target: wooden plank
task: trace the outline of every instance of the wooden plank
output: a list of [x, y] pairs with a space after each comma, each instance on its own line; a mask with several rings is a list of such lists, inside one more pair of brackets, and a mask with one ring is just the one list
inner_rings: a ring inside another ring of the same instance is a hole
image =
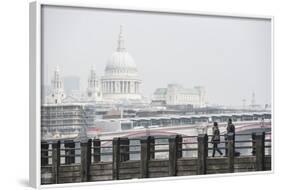
[[266, 163], [265, 166], [265, 170], [269, 171], [270, 169], [271, 171], [271, 166], [272, 168], [271, 163]]
[[210, 157], [208, 157], [206, 163], [207, 161], [207, 165], [227, 165], [228, 163], [228, 159], [225, 157], [220, 157], [218, 158], [214, 157], [216, 158]]
[[198, 170], [198, 174], [205, 174], [206, 172], [206, 164], [207, 164], [206, 162], [208, 154], [208, 136], [205, 134], [199, 134], [197, 139], [198, 143], [198, 168], [197, 166]]
[[154, 173], [149, 173], [149, 178], [153, 178], [164, 177], [168, 177], [169, 176], [168, 172], [152, 172]]
[[177, 171], [177, 176], [186, 176], [193, 175], [197, 175], [197, 170], [193, 170], [195, 171]]
[[81, 182], [81, 177], [71, 177], [67, 178], [59, 178], [59, 183], [72, 183]]
[[235, 141], [234, 134], [228, 134], [227, 137], [227, 152], [226, 156], [227, 155], [229, 169], [228, 167], [228, 170], [231, 174], [232, 173], [234, 172], [234, 167], [235, 151]]
[[53, 184], [52, 178], [41, 178], [41, 184], [44, 185], [49, 184]]
[[236, 174], [237, 173], [242, 172], [253, 172], [257, 170], [255, 169], [235, 169]]
[[260, 132], [256, 133], [256, 140], [255, 138], [256, 142], [255, 144], [256, 146], [256, 169], [257, 171], [261, 171], [265, 170], [264, 163], [265, 152], [264, 148], [265, 142], [265, 132]]
[[235, 164], [242, 163], [255, 163], [256, 159], [254, 156], [243, 156], [239, 157], [235, 157], [234, 162]]
[[176, 174], [176, 169], [177, 165], [176, 167], [177, 161], [178, 151], [177, 136], [170, 136], [169, 139], [169, 166], [168, 171], [170, 176], [175, 176]]
[[194, 171], [198, 169], [197, 166], [198, 165], [191, 165], [189, 166], [177, 166], [177, 171]]
[[120, 172], [119, 177], [119, 179], [135, 179], [140, 178], [140, 174], [121, 174]]
[[264, 167], [265, 165], [265, 170], [268, 171], [272, 169], [271, 161], [271, 157], [272, 156], [269, 155], [265, 156], [264, 160], [265, 162], [264, 165], [265, 163]]
[[104, 181], [113, 180], [112, 175], [107, 175], [105, 176], [91, 176], [89, 177], [89, 181]]
[[266, 162], [264, 163], [269, 163], [270, 162], [271, 164], [271, 156], [265, 156], [264, 161]]
[[45, 167], [41, 167], [41, 173], [52, 173], [52, 166], [43, 166]]
[[122, 169], [129, 168], [139, 168], [140, 166], [140, 161], [124, 161], [126, 162], [121, 162], [120, 165], [120, 169], [121, 169], [124, 168]]
[[149, 168], [152, 167], [168, 167], [169, 162], [167, 161], [169, 160], [150, 160], [148, 166], [149, 164]]
[[140, 168], [136, 169], [134, 168], [130, 168], [132, 169], [126, 168], [128, 169], [121, 169], [119, 170], [119, 174], [139, 174], [140, 172]]
[[101, 143], [100, 139], [93, 139], [93, 144], [94, 158], [94, 163], [100, 162], [101, 154], [100, 156], [101, 150]]
[[218, 174], [227, 173], [231, 173], [227, 170], [229, 169], [225, 170], [207, 170], [207, 174]]
[[101, 163], [95, 163], [90, 166], [90, 170], [99, 170], [112, 169], [112, 162], [103, 162]]
[[108, 175], [112, 175], [112, 170], [90, 170], [89, 173], [90, 176], [101, 176]]
[[119, 178], [118, 179], [119, 172], [120, 156], [120, 138], [115, 137], [112, 142], [113, 145], [112, 150], [112, 175], [114, 180], [118, 180]]
[[81, 162], [81, 166], [80, 168], [81, 174], [81, 179], [84, 183], [85, 182], [89, 180], [89, 173], [91, 162], [91, 152], [92, 140], [90, 139], [83, 141], [80, 142], [81, 157], [80, 155]]
[[67, 177], [80, 177], [81, 175], [80, 171], [74, 172], [63, 172], [59, 171], [59, 175], [60, 179], [62, 176], [62, 178]]
[[48, 154], [49, 144], [45, 141], [41, 141], [41, 166], [45, 166], [48, 165], [48, 157], [47, 159]]
[[76, 171], [80, 171], [80, 165], [61, 165], [59, 169], [60, 172], [67, 172], [74, 171], [72, 172]]
[[46, 173], [41, 173], [41, 178], [48, 179], [53, 177], [53, 174], [49, 172], [44, 172]]
[[256, 167], [255, 163], [242, 163], [240, 164], [235, 164], [234, 167], [236, 169], [255, 169]]
[[197, 165], [197, 158], [190, 158], [188, 159], [178, 159], [177, 162], [177, 166], [192, 166]]
[[154, 159], [154, 153], [152, 157], [151, 152], [152, 154], [152, 148], [154, 151], [154, 147], [151, 147], [152, 141], [154, 142], [154, 139], [150, 136], [149, 136], [141, 139], [140, 144], [141, 142], [141, 146], [140, 163], [140, 172], [141, 178], [147, 178], [148, 176], [149, 160], [153, 157]]
[[226, 164], [224, 165], [219, 164], [221, 165], [207, 165], [207, 170], [226, 170], [230, 167]]
[[167, 167], [150, 167], [149, 170], [149, 172], [169, 172], [169, 168]]
[[60, 163], [60, 141], [56, 141], [58, 142], [52, 144], [52, 166], [53, 182], [54, 184], [58, 183], [58, 177], [59, 179], [58, 175]]

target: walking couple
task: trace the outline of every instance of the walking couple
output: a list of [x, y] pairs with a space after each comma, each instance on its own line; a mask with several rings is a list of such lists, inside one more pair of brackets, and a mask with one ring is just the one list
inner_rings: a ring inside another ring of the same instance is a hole
[[[216, 151], [222, 156], [223, 154], [219, 148], [218, 149], [218, 144], [220, 144], [220, 131], [218, 125], [217, 121], [216, 123], [215, 121], [212, 129], [213, 133], [211, 141], [213, 145], [213, 152], [212, 157], [214, 157], [216, 152]], [[234, 135], [235, 131], [235, 127], [232, 123], [232, 121], [230, 118], [228, 121], [226, 132], [227, 130], [227, 134], [233, 133]]]

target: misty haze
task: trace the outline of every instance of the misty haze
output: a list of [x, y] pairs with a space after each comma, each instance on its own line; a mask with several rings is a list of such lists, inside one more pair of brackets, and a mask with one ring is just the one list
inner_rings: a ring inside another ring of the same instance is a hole
[[196, 86], [204, 86], [206, 93], [206, 100], [209, 105], [217, 104], [231, 106], [242, 106], [242, 104], [251, 104], [253, 93], [255, 94], [255, 103], [263, 106], [271, 103], [271, 24], [269, 20], [263, 19], [254, 19], [191, 15], [151, 13], [126, 11], [70, 8], [61, 8], [49, 6], [43, 8], [43, 85], [50, 85], [55, 67], [59, 66], [62, 77], [80, 77], [80, 86], [78, 90], [82, 93], [86, 90], [89, 73], [92, 66], [94, 66], [96, 73], [99, 77], [103, 76], [110, 56], [116, 49], [120, 26], [123, 26], [124, 45], [134, 60], [141, 80], [140, 91], [142, 95], [150, 99], [157, 88], [167, 88], [168, 84], [178, 84], [186, 88], [192, 88]]

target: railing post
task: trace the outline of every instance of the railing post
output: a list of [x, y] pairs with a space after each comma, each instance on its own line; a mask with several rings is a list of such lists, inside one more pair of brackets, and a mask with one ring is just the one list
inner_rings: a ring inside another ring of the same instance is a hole
[[152, 136], [150, 136], [149, 142], [150, 150], [149, 155], [150, 153], [150, 158], [151, 160], [155, 158], [155, 138]]
[[177, 150], [177, 158], [182, 158], [182, 144], [183, 140], [181, 135], [176, 135]]
[[141, 139], [140, 144], [141, 142], [141, 153], [140, 158], [141, 156], [140, 173], [140, 177], [143, 178], [148, 178], [149, 176], [149, 171], [148, 169], [149, 161], [151, 157], [150, 153], [151, 147], [150, 148], [151, 140], [151, 136], [149, 136]]
[[60, 141], [59, 141], [52, 143], [52, 167], [53, 183], [55, 184], [59, 183], [59, 174], [60, 158]]
[[169, 139], [169, 175], [172, 176], [176, 176], [177, 169], [177, 165], [178, 153], [179, 152], [178, 147], [179, 149], [178, 143], [179, 135], [175, 135], [177, 136], [171, 136]]
[[49, 160], [48, 155], [49, 150], [48, 152], [49, 145], [48, 142], [44, 141], [41, 141], [41, 166], [45, 166], [48, 165], [48, 158]]
[[101, 158], [101, 143], [100, 139], [93, 139], [93, 151], [94, 155], [93, 158], [95, 163], [100, 162]]
[[113, 141], [113, 160], [112, 171], [113, 169], [112, 174], [113, 180], [118, 180], [119, 178], [119, 171], [120, 155], [120, 138], [114, 138]]
[[198, 170], [198, 174], [206, 174], [206, 161], [208, 154], [208, 138], [207, 134], [199, 134], [198, 137]]
[[227, 135], [227, 146], [228, 152], [227, 150], [228, 155], [227, 153], [228, 159], [228, 163], [229, 173], [233, 173], [234, 171], [234, 164], [235, 148], [235, 143], [234, 134], [231, 134]]
[[129, 160], [129, 155], [130, 157], [129, 150], [129, 139], [127, 138], [120, 138], [120, 162], [121, 162]]
[[225, 143], [225, 156], [228, 156], [228, 138], [226, 133], [224, 137]]
[[252, 155], [255, 156], [256, 154], [256, 133], [252, 133]]
[[69, 140], [67, 141], [66, 141], [64, 145], [65, 147], [65, 164], [70, 164], [75, 163], [75, 142], [73, 140]]
[[265, 149], [264, 145], [265, 143], [265, 133], [263, 132], [258, 132], [260, 133], [256, 133], [256, 170], [259, 171], [263, 171], [265, 169], [264, 165]]
[[91, 148], [92, 140], [90, 139], [88, 140], [81, 140], [80, 144], [81, 152], [81, 165], [80, 169], [81, 175], [81, 182], [85, 182], [89, 181], [89, 170], [91, 162]]

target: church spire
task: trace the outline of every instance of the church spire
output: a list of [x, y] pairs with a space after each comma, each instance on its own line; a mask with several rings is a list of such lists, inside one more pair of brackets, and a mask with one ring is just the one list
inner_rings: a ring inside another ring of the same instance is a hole
[[123, 27], [124, 26], [120, 25], [120, 29], [118, 41], [118, 45], [117, 50], [118, 52], [125, 51], [124, 41], [123, 32]]

